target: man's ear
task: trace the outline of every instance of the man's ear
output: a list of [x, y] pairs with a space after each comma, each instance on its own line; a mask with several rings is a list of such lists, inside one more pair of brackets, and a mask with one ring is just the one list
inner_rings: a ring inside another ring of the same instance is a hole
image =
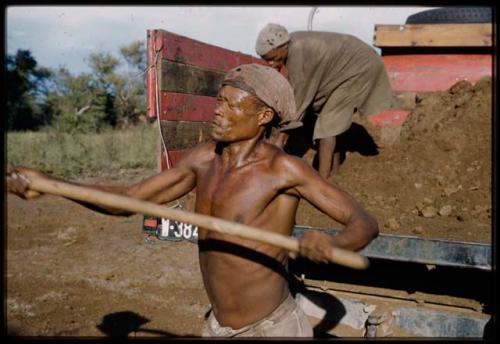
[[264, 126], [266, 125], [272, 121], [274, 116], [274, 112], [271, 108], [267, 107], [265, 109], [261, 110], [258, 116], [259, 116], [259, 125], [263, 125]]
[[288, 50], [289, 46], [289, 42], [287, 42], [284, 46], [284, 48], [283, 46], [285, 53], [286, 51], [286, 55], [288, 55], [289, 48]]

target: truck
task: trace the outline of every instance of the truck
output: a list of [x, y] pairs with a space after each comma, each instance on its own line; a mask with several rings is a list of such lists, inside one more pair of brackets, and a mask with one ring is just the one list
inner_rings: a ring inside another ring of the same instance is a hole
[[[313, 325], [315, 337], [407, 337], [490, 338], [494, 327], [493, 264], [491, 244], [471, 242], [422, 238], [415, 236], [382, 233], [359, 253], [370, 259], [370, 269], [359, 271], [331, 264], [327, 266], [313, 263], [301, 258], [292, 259], [289, 264], [291, 290]], [[157, 158], [159, 171], [172, 168], [189, 149], [210, 139], [209, 130], [219, 84], [227, 71], [241, 64], [266, 62], [256, 57], [202, 42], [161, 29], [149, 29], [147, 33], [148, 70], [146, 78], [147, 98], [147, 116], [159, 126], [160, 146]], [[400, 25], [375, 25], [374, 46], [379, 48], [397, 98], [396, 107], [368, 117], [374, 126], [400, 126], [411, 113], [416, 92], [445, 90], [460, 80], [478, 81], [483, 76], [492, 74], [492, 23], [448, 23], [414, 24]], [[147, 237], [155, 237], [170, 245], [182, 240], [197, 243], [197, 227], [171, 220], [145, 216], [142, 230]], [[340, 229], [311, 227], [305, 224], [296, 224], [292, 234], [296, 238], [306, 231], [319, 230], [335, 235]]]

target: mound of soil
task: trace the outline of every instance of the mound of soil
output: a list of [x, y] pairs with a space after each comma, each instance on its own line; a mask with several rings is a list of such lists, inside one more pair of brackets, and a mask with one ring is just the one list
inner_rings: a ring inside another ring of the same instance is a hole
[[[491, 237], [492, 126], [491, 77], [485, 77], [474, 85], [462, 80], [446, 91], [416, 94], [415, 107], [403, 124], [395, 127], [375, 127], [365, 118], [357, 117], [353, 126], [362, 126], [377, 145], [378, 154], [363, 155], [363, 149], [348, 151], [339, 172], [331, 180], [350, 193], [377, 218], [382, 233], [401, 234], [441, 239], [490, 243]], [[325, 216], [318, 216], [318, 212], [302, 201], [296, 223], [322, 227], [336, 227], [335, 223]], [[315, 152], [310, 150], [305, 156], [310, 162]]]
[[[32, 202], [26, 202], [10, 194], [6, 198], [6, 285], [5, 302], [7, 335], [27, 336], [104, 336], [125, 337], [130, 336], [195, 337], [200, 335], [204, 314], [209, 306], [199, 270], [196, 245], [187, 242], [169, 243], [145, 240], [142, 230], [142, 215], [125, 218], [101, 215], [62, 198], [47, 196]], [[466, 241], [491, 242], [491, 79], [484, 79], [474, 86], [463, 81], [445, 92], [417, 94], [415, 110], [401, 127], [373, 127], [364, 117], [356, 120], [358, 134], [368, 134], [372, 144], [379, 146], [349, 151], [339, 173], [331, 179], [357, 198], [378, 219], [381, 232]], [[341, 227], [302, 200], [297, 217], [298, 224], [320, 227]], [[107, 175], [94, 180], [81, 180], [90, 183], [135, 182], [156, 172], [148, 170]], [[180, 201], [186, 209], [193, 210], [195, 196], [191, 193]], [[310, 149], [304, 157], [312, 162], [315, 151]]]

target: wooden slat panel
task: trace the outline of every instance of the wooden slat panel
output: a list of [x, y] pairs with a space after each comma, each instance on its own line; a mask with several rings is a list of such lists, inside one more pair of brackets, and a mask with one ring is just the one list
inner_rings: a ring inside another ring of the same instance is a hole
[[196, 121], [211, 121], [214, 115], [213, 111], [214, 111], [216, 103], [216, 98], [212, 97], [168, 92], [162, 91], [160, 96], [161, 102], [160, 120], [173, 120]]
[[214, 70], [219, 71], [227, 71], [242, 64], [255, 63], [266, 64], [262, 59], [250, 55], [244, 54], [208, 44], [162, 30], [158, 30], [161, 35], [163, 45], [162, 54], [163, 59], [180, 62], [187, 64]]
[[162, 60], [160, 78], [160, 90], [181, 93], [193, 94], [207, 96], [216, 96], [220, 85], [224, 77], [224, 73], [212, 71], [192, 66], [182, 64], [166, 60]]
[[446, 90], [460, 80], [467, 80], [473, 84], [483, 77], [492, 75], [492, 55], [486, 54], [455, 54], [451, 55], [443, 54], [431, 54], [429, 55], [399, 55], [383, 56], [383, 60], [391, 82], [393, 89], [397, 91], [416, 92], [439, 91]]
[[177, 150], [191, 148], [203, 143], [208, 142], [211, 138], [210, 134], [211, 126], [210, 122], [201, 122], [179, 121], [161, 121], [161, 128], [167, 150]]
[[492, 46], [492, 24], [486, 23], [484, 24], [423, 24], [401, 25], [375, 25], [374, 45], [378, 47], [477, 47]]
[[156, 69], [155, 62], [155, 50], [156, 34], [156, 30], [147, 30], [147, 65], [151, 68], [148, 68], [146, 75], [146, 117], [150, 119], [156, 117], [156, 78], [155, 74]]

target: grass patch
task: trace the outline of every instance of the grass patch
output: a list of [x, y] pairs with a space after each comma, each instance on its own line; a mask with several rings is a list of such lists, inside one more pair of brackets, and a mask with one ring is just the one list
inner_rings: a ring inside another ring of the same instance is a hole
[[63, 177], [88, 176], [98, 175], [103, 172], [110, 172], [125, 169], [155, 169], [158, 149], [158, 131], [156, 124], [142, 123], [134, 127], [124, 130], [108, 130], [98, 134], [72, 134], [62, 133], [52, 130], [32, 132], [12, 132], [6, 134], [6, 159], [8, 164], [25, 166], [37, 169], [55, 176]]

